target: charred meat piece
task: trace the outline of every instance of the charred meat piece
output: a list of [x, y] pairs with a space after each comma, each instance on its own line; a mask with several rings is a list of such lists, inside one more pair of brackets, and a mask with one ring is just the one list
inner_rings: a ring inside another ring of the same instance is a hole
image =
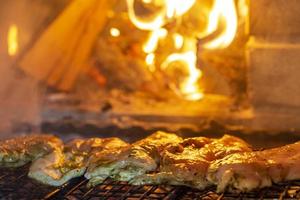
[[58, 138], [54, 136], [50, 135], [37, 134], [33, 135], [23, 136], [3, 141], [0, 141], [0, 167], [19, 167], [24, 165], [30, 162], [46, 155], [54, 151], [59, 150], [63, 148], [63, 142]]
[[217, 188], [218, 192], [222, 192], [227, 189], [232, 190], [238, 190], [244, 192], [270, 186], [274, 183], [277, 183], [283, 181], [287, 181], [300, 179], [300, 173], [299, 169], [300, 163], [300, 142], [297, 143], [267, 150], [262, 151], [238, 153], [227, 156], [222, 159], [216, 161], [209, 167], [208, 179], [218, 186]]
[[201, 137], [186, 139], [178, 145], [174, 145], [167, 148], [162, 155], [162, 160], [159, 173], [149, 174], [138, 177], [131, 182], [136, 185], [145, 184], [161, 184], [165, 183], [175, 185], [185, 185], [201, 189], [203, 189], [211, 184], [206, 178], [207, 171], [211, 162], [217, 159], [223, 158], [224, 156], [238, 152], [248, 152], [252, 150], [247, 143], [242, 140], [232, 136], [226, 135], [220, 139], [212, 139]]
[[117, 155], [109, 157], [104, 159], [102, 154], [97, 155], [94, 159], [97, 162], [92, 162], [89, 167], [85, 176], [86, 178], [90, 179], [89, 186], [93, 186], [98, 184], [102, 182], [106, 177], [110, 177], [116, 180], [121, 181], [129, 181], [136, 176], [144, 174], [151, 171], [155, 171], [159, 165], [161, 154], [166, 147], [171, 144], [175, 144], [181, 142], [182, 138], [174, 134], [162, 132], [156, 132], [150, 136], [131, 145], [130, 149], [124, 149], [120, 152], [117, 152]]
[[77, 177], [82, 176], [86, 170], [90, 160], [93, 156], [103, 152], [114, 151], [115, 147], [125, 146], [128, 144], [117, 138], [109, 138], [105, 139], [95, 138], [90, 139], [78, 139], [74, 140], [67, 144], [62, 151], [59, 150], [52, 153], [35, 161], [32, 165], [31, 165], [28, 176], [40, 182], [45, 184], [54, 186], [58, 186], [62, 185], [71, 179]]

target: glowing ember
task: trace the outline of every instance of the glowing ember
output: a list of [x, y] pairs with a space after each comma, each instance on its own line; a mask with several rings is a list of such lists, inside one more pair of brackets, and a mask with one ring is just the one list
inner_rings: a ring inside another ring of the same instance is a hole
[[8, 46], [8, 54], [11, 56], [13, 56], [17, 54], [18, 50], [18, 27], [16, 25], [12, 25], [9, 27], [7, 40]]
[[222, 23], [223, 21], [225, 27], [223, 32], [216, 38], [209, 42], [204, 45], [205, 48], [210, 49], [216, 49], [225, 48], [229, 46], [233, 40], [236, 34], [238, 25], [236, 8], [234, 0], [227, 0], [225, 4], [223, 0], [215, 0], [214, 5], [209, 17], [209, 24], [207, 30], [207, 35], [208, 35], [212, 33], [217, 30], [217, 29], [220, 24], [220, 19], [222, 19]]
[[110, 31], [111, 36], [115, 37], [119, 37], [120, 35], [120, 30], [116, 28], [111, 28]]

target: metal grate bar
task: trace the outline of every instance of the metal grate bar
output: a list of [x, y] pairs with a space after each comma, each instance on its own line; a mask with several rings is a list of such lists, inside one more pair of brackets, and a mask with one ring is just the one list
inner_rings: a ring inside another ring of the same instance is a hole
[[24, 167], [17, 170], [0, 170], [0, 199], [10, 200], [17, 199], [37, 199], [54, 200], [58, 199], [73, 200], [92, 200], [96, 199], [107, 200], [160, 200], [193, 200], [201, 199], [210, 200], [219, 200], [243, 199], [247, 200], [258, 199], [283, 199], [300, 199], [300, 181], [296, 181], [285, 183], [277, 184], [271, 187], [247, 193], [242, 193], [228, 192], [221, 194], [217, 194], [214, 187], [209, 188], [204, 191], [193, 189], [187, 187], [169, 186], [160, 185], [158, 186], [152, 186], [148, 185], [144, 186], [133, 186], [123, 182], [115, 182], [109, 179], [108, 179], [102, 184], [93, 188], [86, 188], [87, 181], [83, 177], [74, 179], [63, 186], [58, 188], [44, 186], [28, 178], [27, 175], [28, 168]]

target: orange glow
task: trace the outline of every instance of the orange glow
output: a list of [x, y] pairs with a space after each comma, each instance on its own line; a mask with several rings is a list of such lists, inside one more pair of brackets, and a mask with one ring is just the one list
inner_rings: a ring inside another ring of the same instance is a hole
[[[151, 20], [143, 20], [136, 16], [134, 6], [135, 0], [127, 0], [127, 2], [129, 17], [133, 24], [138, 28], [142, 30], [146, 30], [150, 31], [150, 36], [143, 46], [143, 51], [147, 54], [145, 60], [146, 64], [151, 72], [155, 72], [155, 51], [157, 50], [158, 44], [160, 39], [165, 39], [168, 35], [168, 31], [162, 27], [169, 21], [167, 20], [173, 18], [177, 19], [183, 15], [194, 5], [196, 0], [158, 0], [160, 4], [164, 6], [161, 11], [156, 17]], [[186, 67], [189, 72], [189, 75], [179, 88], [180, 92], [179, 92], [185, 99], [190, 100], [198, 100], [203, 97], [203, 93], [199, 89], [197, 85], [198, 81], [201, 76], [201, 71], [196, 68], [197, 57], [196, 56], [196, 41], [195, 44], [191, 46], [191, 49], [187, 48], [187, 51], [183, 53], [176, 53], [169, 55], [160, 68], [166, 69], [170, 63], [178, 61], [182, 62], [184, 67]], [[181, 35], [177, 33], [173, 34], [174, 41], [174, 45], [176, 49], [181, 49], [183, 46], [185, 38]], [[144, 3], [148, 4], [152, 2], [151, 0], [143, 0], [143, 4]]]
[[115, 37], [119, 37], [120, 35], [120, 30], [116, 28], [115, 29], [114, 27], [110, 29], [110, 32], [111, 36]]
[[[140, 18], [136, 15], [135, 8], [135, 0], [125, 0], [127, 1], [128, 13], [130, 19], [133, 24], [138, 28], [142, 30], [146, 30], [151, 31], [159, 29], [165, 24], [164, 15], [164, 11], [163, 10], [156, 16], [152, 19], [144, 19]], [[143, 2], [147, 4], [151, 3], [152, 2], [148, 0], [149, 1]]]
[[166, 29], [162, 28], [155, 30], [150, 33], [150, 36], [147, 42], [144, 44], [143, 49], [146, 54], [147, 52], [147, 55], [145, 59], [146, 64], [148, 65], [148, 69], [152, 72], [153, 72], [156, 70], [155, 63], [155, 56], [154, 52], [156, 51], [158, 44], [159, 40], [166, 37], [168, 33], [168, 32]]
[[249, 12], [248, 3], [247, 5], [247, 0], [239, 0], [238, 2], [238, 6], [239, 12], [242, 17], [247, 17]]
[[195, 100], [199, 100], [203, 98], [203, 94], [199, 88], [198, 85], [198, 80], [201, 78], [202, 74], [200, 70], [196, 68], [197, 59], [196, 54], [196, 52], [192, 51], [186, 51], [188, 52], [180, 53], [174, 53], [168, 56], [168, 57], [162, 65], [162, 69], [164, 69], [168, 68], [171, 63], [176, 62], [182, 62], [184, 67], [187, 67], [189, 74], [187, 78], [182, 82], [179, 89], [180, 89], [180, 93], [184, 96], [185, 99], [195, 101]]
[[143, 49], [145, 53], [151, 53], [155, 51], [156, 51], [159, 40], [160, 39], [165, 38], [167, 36], [168, 32], [166, 29], [162, 28], [155, 30], [154, 31], [150, 33], [150, 36], [147, 42], [144, 44]]
[[148, 30], [153, 31], [159, 29], [164, 26], [167, 22], [167, 19], [175, 18], [179, 17], [183, 15], [195, 4], [196, 0], [145, 0], [141, 1], [146, 4], [150, 4], [150, 3], [154, 2], [160, 5], [163, 7], [157, 15], [151, 19], [144, 19], [140, 18], [136, 15], [135, 8], [135, 0], [127, 0], [127, 4], [129, 17], [132, 23], [137, 27], [142, 30]]
[[177, 49], [181, 49], [183, 46], [184, 41], [184, 37], [181, 35], [177, 33], [173, 35], [174, 42], [175, 44], [175, 48]]
[[234, 0], [227, 0], [225, 4], [223, 0], [215, 0], [214, 5], [209, 17], [209, 23], [206, 31], [206, 35], [212, 34], [213, 32], [217, 30], [217, 29], [220, 24], [220, 18], [224, 24], [225, 27], [223, 32], [216, 38], [211, 41], [210, 41], [204, 45], [205, 48], [210, 49], [220, 49], [228, 47], [232, 42], [235, 37], [237, 30], [238, 23], [237, 16], [236, 8]]
[[179, 17], [183, 15], [195, 4], [196, 0], [165, 0], [166, 4], [166, 13], [167, 11], [166, 15], [168, 18]]
[[11, 56], [15, 56], [17, 54], [18, 50], [18, 27], [16, 25], [12, 25], [9, 27], [7, 40], [8, 46], [8, 54]]
[[152, 52], [150, 55], [149, 53], [146, 57], [146, 63], [149, 65], [153, 65], [155, 60], [155, 56]]
[[143, 0], [143, 3], [148, 4], [150, 4], [152, 0]]
[[[156, 15], [150, 19], [148, 18], [137, 16], [135, 9], [135, 0], [127, 0], [128, 14], [131, 21], [136, 27], [142, 30], [150, 31], [150, 35], [143, 45], [143, 51], [146, 53], [145, 62], [148, 66], [148, 69], [152, 72], [156, 71], [156, 52], [159, 45], [159, 41], [163, 40], [170, 36], [173, 38], [175, 53], [171, 53], [162, 63], [160, 67], [162, 71], [166, 70], [174, 62], [180, 62], [182, 67], [188, 72], [188, 76], [180, 84], [179, 88], [174, 89], [175, 92], [186, 99], [192, 101], [201, 99], [205, 96], [199, 86], [199, 81], [202, 76], [202, 72], [197, 67], [197, 52], [196, 48], [197, 44], [197, 40], [180, 34], [173, 30], [170, 32], [164, 28], [170, 21], [179, 20], [193, 7], [197, 0], [142, 0], [141, 2], [145, 4], [153, 4], [159, 8], [155, 11]], [[213, 8], [210, 12], [208, 20], [208, 25], [205, 31], [199, 35], [207, 36], [211, 35], [221, 27], [224, 27], [220, 35], [204, 44], [203, 48], [210, 49], [220, 49], [228, 47], [232, 43], [237, 31], [238, 21], [235, 0], [214, 0]], [[239, 0], [243, 2], [247, 0]]]

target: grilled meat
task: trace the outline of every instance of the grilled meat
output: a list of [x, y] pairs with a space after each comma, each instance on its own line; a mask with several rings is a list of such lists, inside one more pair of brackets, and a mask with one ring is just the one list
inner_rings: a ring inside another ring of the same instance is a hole
[[221, 192], [227, 189], [236, 189], [240, 191], [250, 191], [254, 189], [266, 187], [279, 182], [300, 179], [299, 167], [300, 163], [300, 142], [297, 143], [277, 148], [262, 151], [238, 153], [227, 156], [222, 159], [216, 161], [209, 167], [208, 179], [218, 186], [216, 191]]
[[48, 154], [54, 151], [59, 150], [63, 148], [63, 142], [58, 138], [51, 135], [47, 135], [38, 134], [34, 135], [23, 136], [3, 141], [0, 141], [0, 167], [19, 167], [39, 158]]
[[89, 181], [88, 186], [93, 186], [98, 184], [101, 183], [112, 174], [115, 168], [119, 163], [117, 161], [121, 160], [128, 155], [129, 150], [131, 146], [131, 145], [119, 139], [115, 139], [115, 140], [110, 142], [106, 147], [106, 148], [101, 151], [95, 152], [90, 158], [88, 164], [87, 172], [85, 173], [85, 177], [90, 180]]
[[107, 151], [112, 151], [114, 146], [127, 145], [126, 143], [117, 138], [100, 139], [98, 138], [86, 139], [88, 140], [80, 139], [74, 140], [69, 143], [65, 146], [63, 151], [58, 150], [46, 156], [35, 161], [32, 165], [31, 165], [28, 176], [38, 181], [48, 185], [58, 186], [62, 185], [71, 179], [77, 177], [82, 176], [85, 172], [88, 165], [89, 161], [94, 154], [96, 154]]
[[166, 147], [171, 144], [175, 144], [182, 141], [182, 138], [174, 134], [161, 132], [156, 132], [150, 136], [131, 145], [132, 146], [123, 153], [118, 153], [118, 156], [112, 157], [107, 161], [103, 162], [102, 155], [98, 156], [100, 161], [88, 168], [88, 171], [85, 176], [86, 178], [91, 179], [89, 184], [90, 186], [95, 185], [103, 181], [103, 173], [105, 178], [109, 176], [116, 180], [123, 181], [128, 181], [136, 176], [144, 174], [151, 171], [155, 171], [159, 165], [161, 154]]
[[227, 155], [238, 152], [248, 152], [252, 150], [247, 143], [242, 140], [232, 136], [226, 135], [220, 139], [212, 139], [201, 137], [186, 139], [178, 145], [174, 145], [167, 148], [162, 155], [162, 160], [159, 173], [149, 174], [137, 177], [131, 182], [136, 185], [145, 184], [160, 184], [165, 183], [175, 185], [185, 185], [201, 189], [203, 189], [211, 184], [206, 178], [207, 171], [210, 164], [214, 160], [222, 158]]

